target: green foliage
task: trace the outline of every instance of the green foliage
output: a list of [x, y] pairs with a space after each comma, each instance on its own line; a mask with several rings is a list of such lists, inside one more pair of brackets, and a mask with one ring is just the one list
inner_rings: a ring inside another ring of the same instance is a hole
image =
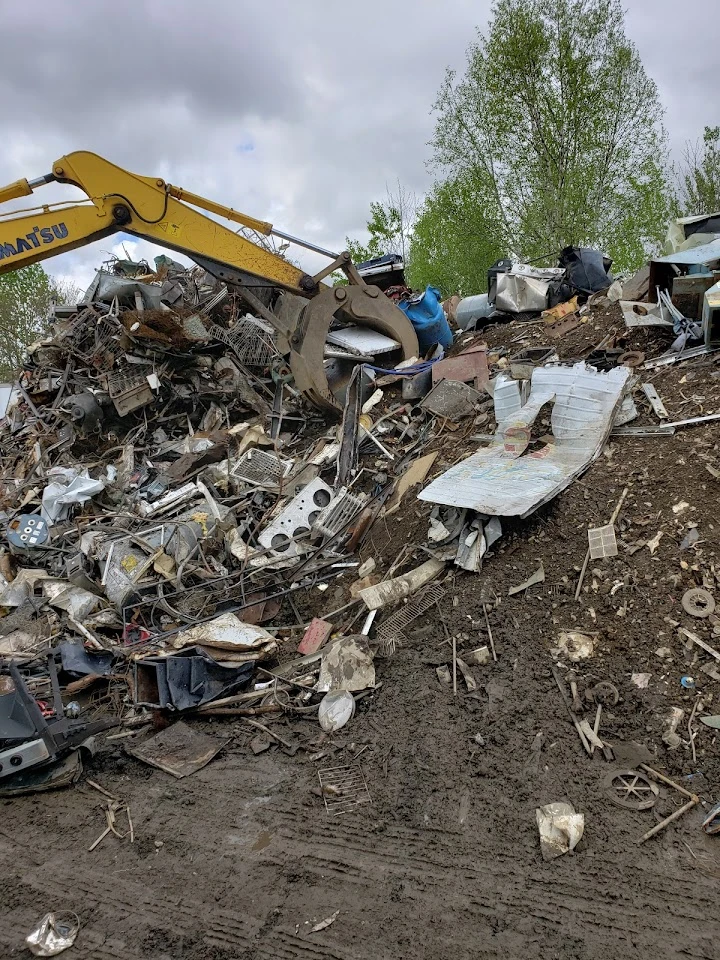
[[49, 313], [51, 301], [69, 302], [77, 298], [79, 292], [74, 287], [54, 282], [38, 263], [19, 270], [0, 276], [0, 380], [11, 381], [22, 365], [26, 347], [46, 333], [47, 329], [46, 319]]
[[[366, 225], [370, 240], [365, 244], [346, 236], [346, 249], [350, 252], [353, 263], [357, 264], [377, 257], [392, 253], [400, 254], [406, 264], [410, 255], [413, 224], [416, 214], [416, 204], [415, 197], [404, 189], [398, 180], [395, 192], [386, 187], [386, 200], [382, 202], [375, 201], [370, 204], [370, 216]], [[340, 285], [347, 282], [342, 274], [333, 274], [334, 285]]]
[[434, 185], [421, 208], [415, 224], [410, 251], [410, 264], [407, 273], [408, 281], [414, 289], [420, 289], [429, 284], [439, 287], [444, 297], [454, 294], [467, 295], [486, 291], [487, 267], [507, 252], [497, 240], [502, 234], [501, 224], [492, 215], [492, 201], [487, 192], [480, 189], [482, 181], [471, 176], [460, 176]]
[[[636, 49], [624, 35], [624, 19], [620, 0], [497, 0], [489, 28], [468, 50], [466, 75], [459, 79], [449, 70], [434, 107], [438, 119], [432, 141], [435, 168], [452, 183], [462, 182], [464, 195], [478, 197], [485, 206], [469, 222], [486, 226], [486, 250], [527, 259], [544, 257], [554, 263], [556, 252], [568, 244], [597, 245], [614, 257], [617, 268], [637, 267], [658, 244], [670, 213], [666, 138], [656, 86], [646, 74]], [[466, 255], [456, 247], [457, 264], [446, 272], [465, 281], [469, 272], [459, 264]], [[417, 238], [412, 251], [427, 265], [438, 260], [433, 252], [420, 253], [425, 241]], [[436, 187], [425, 206], [425, 213], [432, 218], [440, 200]], [[490, 261], [481, 263], [483, 273]]]
[[688, 216], [715, 213], [720, 210], [720, 126], [711, 127], [705, 126], [702, 143], [686, 144], [684, 156], [684, 165], [680, 177], [680, 200], [684, 215]]

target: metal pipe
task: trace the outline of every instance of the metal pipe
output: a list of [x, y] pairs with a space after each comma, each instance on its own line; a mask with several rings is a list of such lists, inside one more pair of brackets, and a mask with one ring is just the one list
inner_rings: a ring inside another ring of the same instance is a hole
[[281, 231], [272, 226], [269, 233], [282, 239], [333, 259], [337, 259], [340, 255], [336, 253]]
[[46, 184], [57, 180], [52, 172], [41, 176], [27, 181], [28, 186], [32, 189]]

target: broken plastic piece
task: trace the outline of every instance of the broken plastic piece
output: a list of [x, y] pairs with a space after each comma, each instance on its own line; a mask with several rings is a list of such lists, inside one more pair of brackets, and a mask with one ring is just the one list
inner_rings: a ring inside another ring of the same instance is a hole
[[342, 690], [353, 691], [363, 690], [375, 687], [375, 671], [372, 654], [367, 637], [361, 634], [340, 638], [323, 649], [320, 674], [317, 686], [318, 692], [338, 691]]
[[235, 613], [224, 613], [206, 622], [179, 632], [172, 640], [172, 646], [177, 649], [198, 645], [233, 651], [247, 651], [259, 648], [270, 648], [269, 652], [273, 652], [276, 644], [276, 638], [261, 626], [243, 622]]
[[543, 806], [536, 809], [536, 817], [540, 838], [540, 843], [543, 859], [547, 861], [563, 855], [576, 847], [583, 835], [584, 829], [584, 815], [576, 813], [572, 804], [564, 802], [555, 802]]
[[318, 713], [320, 725], [323, 730], [328, 733], [334, 732], [345, 726], [353, 718], [355, 711], [355, 701], [351, 692], [344, 690], [327, 692], [320, 704]]
[[48, 913], [42, 919], [39, 924], [25, 939], [25, 943], [33, 955], [40, 957], [50, 957], [57, 956], [65, 950], [73, 946], [79, 931], [79, 919], [76, 913], [66, 913], [60, 914]]
[[334, 923], [340, 913], [339, 909], [331, 915], [323, 920], [316, 923], [310, 929], [309, 933], [316, 933], [325, 929]]
[[561, 632], [558, 637], [558, 645], [557, 649], [560, 655], [565, 655], [570, 661], [574, 662], [591, 657], [593, 653], [595, 645], [595, 640], [589, 635], [578, 632]]
[[468, 692], [474, 692], [477, 688], [477, 684], [467, 664], [460, 657], [456, 657], [457, 668], [460, 670], [466, 685]]
[[715, 610], [716, 605], [713, 596], [707, 591], [701, 588], [693, 588], [686, 591], [682, 598], [682, 605], [684, 610], [692, 616], [699, 618], [708, 618]]
[[412, 594], [438, 575], [444, 569], [445, 563], [441, 561], [431, 559], [407, 573], [362, 590], [360, 595], [369, 610], [377, 609], [398, 601]]
[[642, 385], [643, 392], [650, 403], [656, 416], [661, 420], [668, 420], [669, 416], [668, 412], [663, 403], [653, 384], [646, 383]]
[[542, 562], [541, 562], [539, 567], [527, 580], [520, 584], [509, 588], [508, 592], [508, 596], [512, 596], [526, 590], [530, 587], [538, 584], [544, 582], [545, 578], [544, 568]]

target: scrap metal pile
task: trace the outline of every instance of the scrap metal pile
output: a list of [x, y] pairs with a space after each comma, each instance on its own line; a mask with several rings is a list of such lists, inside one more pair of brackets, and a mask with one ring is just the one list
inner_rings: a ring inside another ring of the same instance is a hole
[[[55, 307], [48, 337], [31, 346], [0, 431], [3, 467], [0, 500], [7, 541], [0, 554], [0, 788], [8, 793], [77, 777], [82, 746], [92, 734], [110, 726], [148, 723], [153, 710], [252, 714], [317, 711], [320, 693], [330, 694], [319, 714], [331, 728], [355, 706], [351, 691], [373, 690], [374, 671], [368, 638], [373, 612], [357, 635], [351, 632], [361, 613], [343, 618], [329, 644], [332, 624], [313, 620], [299, 648], [300, 661], [268, 671], [258, 664], [276, 663], [280, 645], [306, 624], [292, 596], [354, 573], [359, 587], [373, 589], [380, 577], [351, 557], [378, 515], [396, 511], [405, 492], [424, 478], [437, 455], [416, 459], [443, 424], [478, 412], [481, 393], [457, 380], [443, 381], [417, 356], [398, 374], [367, 364], [375, 347], [392, 362], [392, 339], [364, 332], [360, 351], [346, 328], [329, 339], [326, 366], [336, 386], [345, 376], [344, 415], [339, 425], [304, 403], [277, 348], [271, 325], [245, 312], [245, 300], [197, 266], [189, 270], [162, 256], [153, 271], [145, 264], [121, 262], [99, 272], [80, 305]], [[431, 559], [415, 579], [391, 581], [382, 598], [352, 597], [372, 612], [395, 603], [437, 575], [444, 563]], [[423, 402], [416, 408], [400, 399], [373, 412], [383, 398], [382, 385], [406, 381]], [[488, 379], [483, 353], [469, 358], [470, 378], [479, 386]], [[380, 643], [395, 642], [391, 619]]]
[[[0, 558], [0, 655], [9, 659], [12, 669], [0, 678], [10, 696], [0, 697], [0, 778], [18, 779], [19, 771], [58, 757], [92, 733], [93, 723], [71, 720], [59, 692], [90, 694], [71, 708], [87, 721], [100, 711], [117, 723], [147, 706], [180, 710], [198, 706], [249, 686], [256, 662], [270, 658], [277, 650], [276, 636], [256, 625], [293, 610], [291, 593], [326, 583], [346, 570], [350, 526], [371, 498], [335, 482], [338, 428], [301, 403], [276, 348], [271, 327], [246, 313], [239, 298], [199, 268], [187, 269], [160, 257], [157, 270], [126, 262], [99, 273], [80, 305], [56, 309], [50, 336], [30, 348], [14, 399], [0, 428], [3, 466], [0, 497], [8, 539]], [[96, 686], [98, 676], [116, 680]]]
[[[72, 781], [80, 774], [81, 749], [97, 731], [148, 725], [159, 710], [167, 717], [241, 717], [260, 731], [250, 747], [258, 753], [275, 741], [292, 754], [308, 743], [280, 736], [256, 717], [317, 717], [324, 732], [333, 733], [352, 719], [357, 701], [377, 690], [375, 657], [391, 657], [420, 618], [440, 611], [447, 565], [477, 574], [502, 534], [505, 518], [525, 518], [565, 490], [638, 415], [639, 361], [604, 340], [578, 355], [532, 341], [561, 339], [587, 322], [595, 308], [620, 298], [601, 254], [581, 250], [546, 278], [520, 268], [494, 270], [493, 314], [471, 297], [474, 322], [534, 315], [534, 323], [511, 325], [511, 347], [490, 348], [477, 332], [450, 331], [432, 288], [404, 301], [424, 353], [400, 362], [388, 336], [335, 330], [327, 342], [326, 371], [344, 413], [339, 424], [304, 403], [276, 345], [272, 325], [246, 312], [246, 299], [206, 273], [159, 257], [155, 269], [124, 262], [98, 274], [81, 304], [56, 310], [49, 338], [32, 346], [0, 433], [3, 467], [1, 492], [7, 538], [0, 564], [0, 795]], [[192, 772], [224, 746], [182, 722], [142, 742], [124, 742], [126, 751], [179, 777]], [[488, 590], [481, 603], [488, 647], [462, 633], [452, 638], [452, 659], [437, 669], [440, 680], [475, 690], [474, 668], [497, 659], [489, 617], [502, 599]], [[412, 499], [413, 531], [392, 543], [393, 557], [356, 557], [378, 518], [384, 528], [406, 517]], [[591, 530], [575, 597], [580, 594], [588, 561], [618, 555], [614, 527], [622, 501], [607, 526]], [[597, 731], [571, 713], [585, 750], [604, 745]], [[543, 565], [508, 592], [511, 597], [545, 581]], [[577, 270], [594, 263], [593, 292], [578, 288]], [[670, 349], [667, 363], [683, 358], [684, 345]]]

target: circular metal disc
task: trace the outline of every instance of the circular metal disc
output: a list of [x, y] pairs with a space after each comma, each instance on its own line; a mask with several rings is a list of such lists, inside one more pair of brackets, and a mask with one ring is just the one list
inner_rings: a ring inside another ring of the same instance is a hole
[[605, 790], [612, 802], [623, 807], [636, 810], [643, 810], [651, 808], [655, 803], [659, 792], [658, 788], [648, 777], [636, 770], [624, 770], [622, 771], [612, 771], [605, 777], [604, 784]]
[[701, 588], [693, 588], [686, 591], [682, 598], [682, 606], [687, 613], [695, 617], [702, 618], [707, 618], [714, 612], [716, 604], [712, 595], [707, 591]]
[[616, 705], [619, 701], [619, 692], [616, 686], [608, 681], [600, 681], [591, 688], [593, 702], [600, 703], [604, 705]]
[[627, 351], [618, 358], [618, 365], [623, 365], [632, 368], [639, 366], [645, 360], [645, 354], [639, 351]]

